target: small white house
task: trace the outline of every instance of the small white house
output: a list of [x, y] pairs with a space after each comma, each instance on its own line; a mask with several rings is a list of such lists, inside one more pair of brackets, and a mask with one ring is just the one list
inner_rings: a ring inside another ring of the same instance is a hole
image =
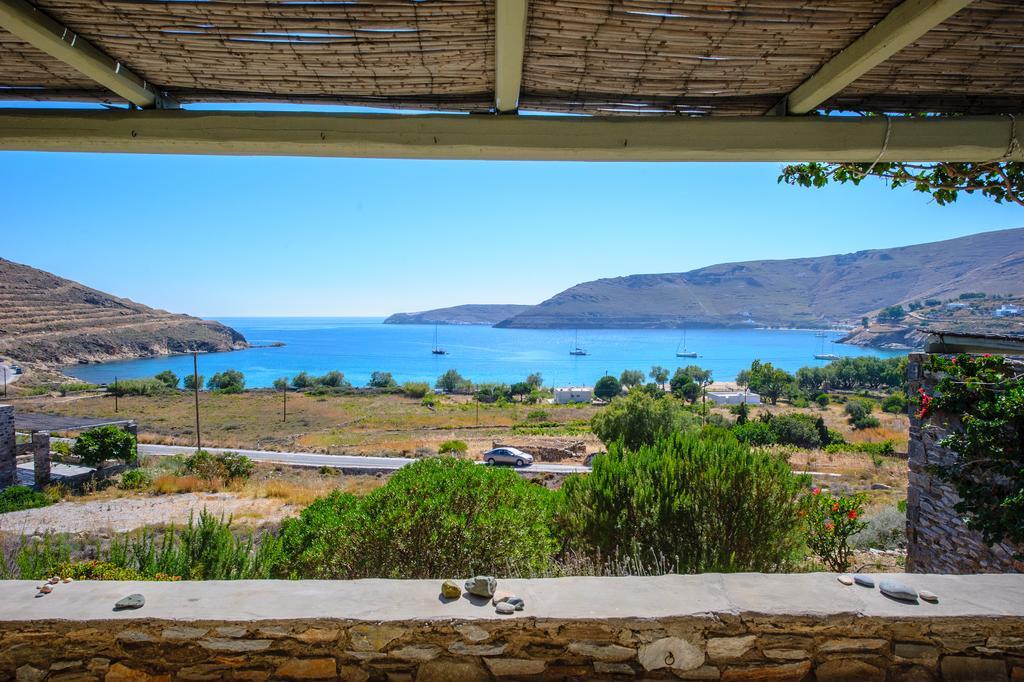
[[946, 304], [946, 310], [958, 310], [963, 309], [968, 307], [968, 304], [960, 302], [950, 302]]
[[761, 404], [761, 399], [759, 394], [751, 392], [733, 391], [708, 391], [706, 394], [707, 398], [716, 405], [731, 405], [745, 403], [751, 405], [757, 405]]
[[593, 398], [593, 391], [592, 387], [556, 387], [554, 390], [554, 403], [558, 404], [581, 403], [579, 402], [587, 403], [591, 402]]
[[1022, 309], [1017, 306], [1009, 304], [1003, 304], [1002, 306], [994, 311], [994, 316], [997, 317], [1018, 316], [1022, 314]]

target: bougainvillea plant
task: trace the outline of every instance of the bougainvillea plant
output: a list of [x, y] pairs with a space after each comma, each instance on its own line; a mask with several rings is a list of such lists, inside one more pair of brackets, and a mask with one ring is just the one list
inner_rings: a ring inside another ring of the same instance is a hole
[[1024, 543], [1024, 371], [1001, 356], [960, 354], [954, 357], [932, 356], [929, 369], [941, 377], [932, 393], [919, 390], [917, 418], [939, 424], [951, 432], [939, 444], [957, 453], [957, 461], [947, 465], [933, 465], [930, 470], [954, 487], [962, 500], [954, 508], [964, 516], [967, 527], [978, 530], [989, 545], [1005, 541], [1017, 544]]
[[852, 551], [848, 539], [862, 530], [867, 524], [862, 520], [863, 514], [864, 496], [860, 494], [849, 496], [835, 496], [818, 488], [813, 488], [806, 513], [808, 547], [833, 571], [842, 572], [849, 568]]

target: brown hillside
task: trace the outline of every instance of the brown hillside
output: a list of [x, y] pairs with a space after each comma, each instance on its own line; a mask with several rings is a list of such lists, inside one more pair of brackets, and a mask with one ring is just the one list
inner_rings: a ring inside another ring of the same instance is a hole
[[1024, 227], [911, 246], [809, 258], [755, 261], [721, 264], [683, 273], [637, 275], [586, 282], [565, 290], [542, 303], [497, 324], [501, 327], [540, 328], [551, 327], [670, 328], [684, 325], [718, 327], [745, 326], [786, 326], [810, 328], [845, 321], [855, 321], [884, 307], [927, 298], [949, 298], [969, 291], [1003, 295], [1024, 293]]
[[53, 365], [144, 357], [191, 351], [222, 351], [245, 347], [247, 342], [238, 332], [220, 323], [155, 309], [101, 292], [41, 270], [0, 259], [0, 355], [26, 363]]

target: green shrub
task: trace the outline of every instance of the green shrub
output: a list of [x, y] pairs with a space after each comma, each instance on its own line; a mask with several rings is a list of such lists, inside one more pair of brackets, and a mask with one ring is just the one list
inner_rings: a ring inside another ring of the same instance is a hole
[[95, 384], [80, 382], [68, 382], [60, 384], [59, 391], [62, 396], [68, 395], [66, 394], [92, 390], [98, 388]]
[[852, 399], [844, 406], [844, 411], [847, 416], [849, 424], [856, 429], [861, 429], [877, 427], [880, 423], [879, 420], [871, 415], [874, 405], [874, 401], [863, 399]]
[[83, 560], [59, 563], [52, 573], [62, 577], [77, 580], [124, 581], [137, 581], [147, 579], [136, 570], [115, 565], [108, 562], [96, 560]]
[[59, 462], [63, 461], [72, 454], [72, 444], [66, 441], [56, 440], [51, 440], [51, 451], [55, 456], [53, 460]]
[[810, 496], [806, 518], [807, 526], [807, 545], [830, 570], [842, 573], [848, 569], [852, 550], [850, 538], [860, 532], [866, 525], [862, 519], [863, 513], [864, 496], [860, 494], [846, 497], [836, 497], [815, 487]]
[[607, 454], [594, 459], [591, 474], [569, 476], [564, 483], [557, 518], [570, 551], [606, 557], [630, 555], [651, 563], [668, 562], [677, 572], [730, 571], [775, 571], [788, 565], [800, 544], [801, 504], [808, 477], [794, 475], [783, 458], [750, 449], [723, 430], [713, 429], [700, 433], [676, 434], [633, 452], [613, 443]]
[[888, 439], [880, 442], [844, 443], [837, 443], [831, 444], [825, 447], [826, 452], [831, 453], [839, 453], [843, 452], [852, 453], [862, 453], [874, 455], [891, 455], [895, 453], [895, 441]]
[[49, 497], [43, 493], [35, 491], [31, 487], [23, 485], [14, 485], [0, 491], [0, 513], [4, 513], [49, 506], [52, 502]]
[[296, 519], [285, 521], [282, 531], [283, 550], [288, 558], [283, 575], [305, 578], [435, 578], [477, 574], [528, 575], [548, 569], [557, 544], [550, 529], [554, 492], [525, 481], [512, 470], [478, 466], [466, 460], [445, 457], [420, 460], [397, 471], [385, 485], [361, 499], [338, 491], [313, 503]]
[[231, 452], [219, 453], [212, 453], [205, 450], [201, 450], [185, 458], [184, 469], [189, 473], [205, 480], [221, 479], [229, 482], [233, 480], [247, 480], [253, 472], [255, 467], [251, 459], [243, 455]]
[[550, 413], [547, 409], [538, 408], [529, 411], [526, 416], [526, 421], [537, 422], [547, 422], [550, 418]]
[[439, 402], [439, 399], [437, 395], [431, 392], [429, 392], [423, 396], [421, 400], [421, 405], [425, 407], [432, 408], [436, 408]]
[[851, 544], [855, 549], [865, 550], [871, 548], [886, 550], [895, 550], [906, 546], [906, 510], [900, 511], [897, 506], [889, 506], [881, 509], [875, 514], [865, 519], [866, 525], [861, 531], [851, 537]]
[[454, 369], [449, 369], [436, 380], [435, 384], [435, 388], [450, 393], [470, 393], [473, 389], [473, 385], [471, 381], [463, 377]]
[[794, 413], [775, 416], [769, 422], [777, 443], [792, 445], [803, 448], [819, 448], [822, 444], [823, 430], [826, 431], [823, 421], [820, 417], [816, 418], [810, 415]]
[[449, 454], [456, 456], [464, 455], [468, 450], [468, 444], [461, 440], [448, 440], [441, 444], [438, 449], [438, 453], [442, 455]]
[[194, 391], [198, 387], [200, 390], [204, 384], [204, 376], [200, 374], [201, 375], [187, 374], [183, 380], [183, 386], [185, 390]]
[[245, 387], [245, 379], [242, 372], [233, 369], [229, 369], [222, 372], [215, 373], [207, 383], [207, 389], [221, 393], [234, 394], [243, 392]]
[[599, 378], [594, 387], [594, 396], [603, 400], [609, 400], [621, 394], [622, 387], [618, 379], [613, 376], [607, 375]]
[[372, 388], [387, 389], [397, 388], [398, 385], [390, 372], [378, 371], [373, 371], [367, 386]]
[[120, 397], [129, 396], [135, 396], [150, 397], [160, 395], [165, 393], [169, 390], [164, 383], [156, 379], [132, 379], [120, 380], [113, 384], [107, 385], [107, 392]]
[[145, 469], [131, 469], [123, 474], [118, 487], [124, 490], [142, 490], [148, 487], [152, 482], [152, 477]]
[[754, 421], [747, 421], [741, 424], [736, 424], [732, 429], [732, 433], [738, 440], [751, 446], [764, 446], [776, 443], [776, 437], [774, 432], [769, 424], [758, 420]]
[[906, 413], [908, 408], [908, 400], [905, 394], [901, 392], [897, 392], [892, 394], [885, 398], [881, 405], [881, 409], [885, 412], [897, 414]]
[[86, 466], [98, 466], [108, 460], [115, 460], [125, 463], [131, 463], [135, 461], [137, 456], [136, 439], [128, 432], [114, 425], [106, 425], [87, 430], [79, 435], [72, 447], [72, 454], [80, 458], [81, 463]]
[[231, 520], [216, 517], [205, 510], [200, 511], [198, 522], [192, 515], [184, 528], [172, 526], [160, 532], [148, 528], [115, 537], [102, 560], [115, 566], [135, 571], [149, 580], [175, 578], [190, 580], [262, 579], [269, 577], [282, 560], [280, 541], [268, 532], [259, 537], [253, 534], [236, 534], [231, 527]]
[[830, 401], [828, 394], [823, 393], [818, 395], [815, 399], [815, 401], [821, 408], [825, 408], [829, 405]]
[[679, 401], [671, 397], [655, 398], [643, 391], [634, 391], [623, 397], [616, 398], [605, 408], [593, 416], [590, 423], [592, 431], [606, 446], [621, 440], [627, 450], [634, 450], [653, 443], [659, 438], [691, 428], [695, 423], [695, 417], [687, 411]]
[[179, 378], [172, 370], [165, 370], [153, 376], [155, 380], [162, 382], [169, 390], [177, 390], [179, 382]]
[[406, 396], [417, 399], [422, 399], [430, 390], [429, 384], [425, 382], [405, 382], [402, 386], [402, 391]]

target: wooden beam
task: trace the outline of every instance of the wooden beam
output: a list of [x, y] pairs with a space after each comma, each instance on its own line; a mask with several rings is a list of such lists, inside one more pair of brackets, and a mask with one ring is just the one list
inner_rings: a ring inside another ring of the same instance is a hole
[[175, 102], [161, 96], [156, 89], [119, 62], [103, 52], [91, 43], [24, 0], [0, 0], [0, 27], [51, 56], [67, 64], [126, 100], [142, 108], [174, 108]]
[[784, 110], [790, 114], [804, 114], [812, 111], [861, 76], [919, 38], [969, 4], [973, 0], [905, 0], [878, 23], [834, 57], [823, 65], [810, 77], [788, 95]]
[[517, 111], [520, 94], [525, 46], [528, 5], [527, 0], [495, 0], [495, 109], [500, 113], [510, 113]]
[[[605, 161], [789, 161], [871, 162], [878, 158], [887, 135], [887, 120], [873, 117], [793, 117], [649, 118], [533, 117], [465, 115], [362, 115], [327, 113], [259, 112], [214, 112], [175, 110], [130, 111], [28, 110], [0, 110], [0, 150], [239, 155], [271, 155], [382, 158]], [[891, 118], [884, 158], [888, 161], [982, 161], [1005, 157], [1009, 149], [1012, 127], [1009, 116], [967, 117]], [[1018, 144], [1007, 159], [1024, 161], [1024, 152]]]

